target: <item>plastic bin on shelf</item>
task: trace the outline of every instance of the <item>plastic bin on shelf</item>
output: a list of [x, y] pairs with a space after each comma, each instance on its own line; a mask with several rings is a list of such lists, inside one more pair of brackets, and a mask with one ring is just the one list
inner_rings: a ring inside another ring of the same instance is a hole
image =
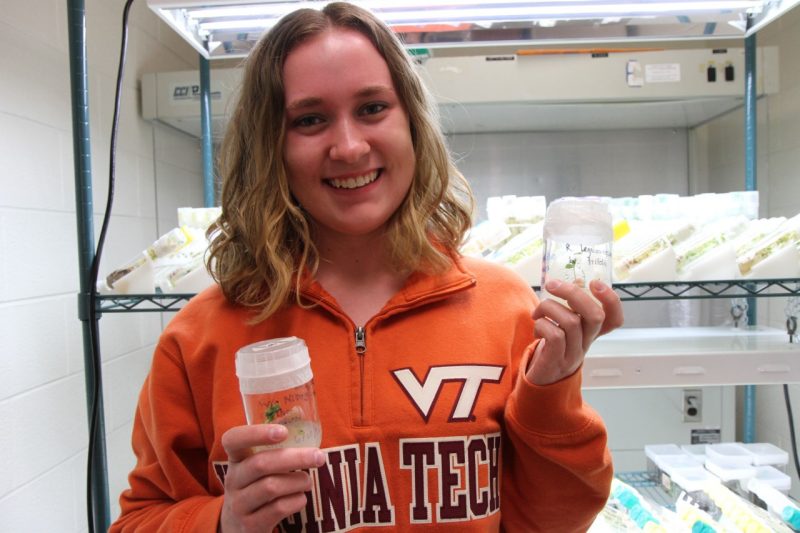
[[697, 459], [702, 463], [704, 463], [706, 458], [706, 444], [690, 444], [686, 445], [682, 445], [680, 446], [683, 451], [691, 455]]
[[769, 465], [779, 467], [785, 467], [788, 463], [789, 457], [788, 452], [770, 443], [736, 443], [736, 446], [745, 450], [751, 455], [751, 463], [756, 466], [762, 466]]
[[719, 466], [727, 468], [745, 467], [753, 464], [753, 454], [749, 451], [736, 443], [721, 443], [717, 444], [710, 444], [706, 446], [706, 462], [711, 462]]

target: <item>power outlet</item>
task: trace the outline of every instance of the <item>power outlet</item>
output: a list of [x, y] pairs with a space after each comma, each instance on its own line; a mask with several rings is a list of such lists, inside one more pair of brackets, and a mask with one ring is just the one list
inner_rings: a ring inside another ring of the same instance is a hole
[[702, 422], [702, 390], [698, 389], [683, 389], [683, 418], [684, 422]]

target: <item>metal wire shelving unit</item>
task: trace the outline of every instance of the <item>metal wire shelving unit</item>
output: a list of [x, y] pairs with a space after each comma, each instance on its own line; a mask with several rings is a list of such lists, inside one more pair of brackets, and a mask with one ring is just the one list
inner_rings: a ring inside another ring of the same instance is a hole
[[[684, 300], [759, 297], [785, 297], [800, 296], [800, 277], [762, 280], [741, 280], [685, 281], [650, 283], [628, 283], [614, 284], [613, 288], [623, 301]], [[98, 295], [98, 313], [157, 312], [178, 311], [195, 294], [131, 294], [127, 295]], [[540, 287], [533, 287], [537, 292]]]

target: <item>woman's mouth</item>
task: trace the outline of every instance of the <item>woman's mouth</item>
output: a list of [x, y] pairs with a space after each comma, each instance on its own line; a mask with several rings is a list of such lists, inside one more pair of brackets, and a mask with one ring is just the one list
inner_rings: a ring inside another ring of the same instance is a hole
[[328, 184], [337, 189], [354, 189], [362, 187], [373, 182], [378, 178], [380, 172], [379, 170], [375, 170], [361, 175], [344, 178], [331, 178], [325, 180]]

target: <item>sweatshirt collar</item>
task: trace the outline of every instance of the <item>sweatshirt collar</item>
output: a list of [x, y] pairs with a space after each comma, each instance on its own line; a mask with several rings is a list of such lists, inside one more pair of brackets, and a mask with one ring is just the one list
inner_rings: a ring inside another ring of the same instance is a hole
[[[413, 272], [407, 279], [402, 289], [390, 299], [377, 316], [386, 317], [416, 306], [442, 299], [450, 295], [470, 288], [476, 284], [476, 279], [473, 273], [466, 269], [459, 256], [451, 255], [451, 265], [444, 273], [432, 275], [417, 271]], [[301, 291], [304, 297], [319, 303], [341, 314], [341, 311], [333, 298], [305, 269], [302, 274]]]

